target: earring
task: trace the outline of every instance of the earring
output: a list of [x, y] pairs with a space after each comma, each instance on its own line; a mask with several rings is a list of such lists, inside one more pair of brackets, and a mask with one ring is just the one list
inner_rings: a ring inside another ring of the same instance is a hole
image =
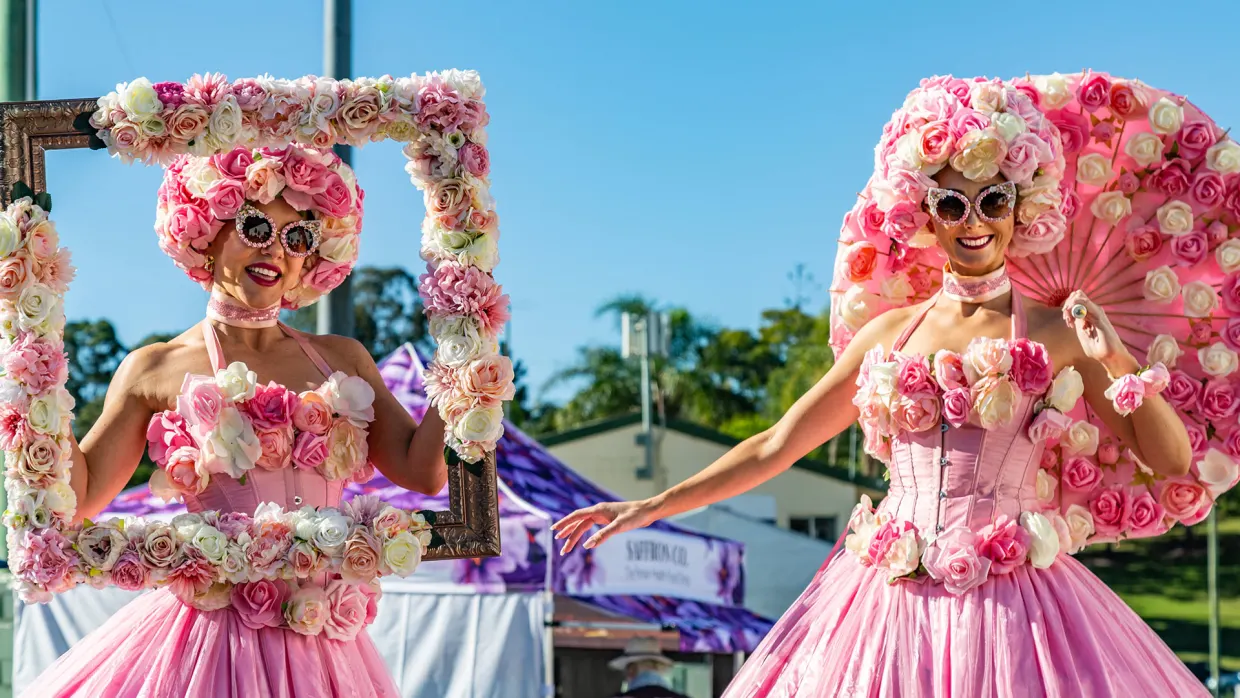
[[213, 273], [214, 267], [214, 257], [208, 254], [205, 258], [205, 262], [204, 269], [209, 273]]

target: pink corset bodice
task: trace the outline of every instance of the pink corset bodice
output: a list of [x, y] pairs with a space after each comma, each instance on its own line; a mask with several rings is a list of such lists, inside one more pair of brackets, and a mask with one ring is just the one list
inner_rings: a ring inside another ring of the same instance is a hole
[[[1042, 396], [1020, 392], [1010, 421], [985, 429], [973, 420], [955, 427], [943, 413], [936, 424], [925, 431], [898, 430], [890, 439], [890, 490], [878, 509], [895, 519], [912, 522], [920, 531], [930, 535], [961, 527], [976, 531], [994, 523], [1001, 514], [1018, 521], [1022, 512], [1040, 510], [1036, 494], [1036, 480], [1044, 442], [1034, 443], [1028, 436], [1035, 406]], [[1013, 292], [1012, 342], [1025, 337], [1025, 327], [1019, 294]], [[899, 352], [932, 306], [932, 301], [902, 333], [893, 347], [892, 357], [905, 356]]]

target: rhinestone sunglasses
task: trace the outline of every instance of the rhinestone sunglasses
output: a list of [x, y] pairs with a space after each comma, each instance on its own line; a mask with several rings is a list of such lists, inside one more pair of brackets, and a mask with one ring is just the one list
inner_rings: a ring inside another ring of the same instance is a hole
[[1017, 192], [1015, 183], [1009, 181], [989, 186], [980, 191], [972, 202], [962, 193], [953, 189], [930, 188], [927, 195], [927, 202], [931, 215], [941, 224], [948, 227], [958, 225], [967, 220], [971, 210], [975, 210], [979, 218], [988, 222], [998, 222], [1010, 216], [1014, 208]]
[[[243, 243], [254, 248], [265, 248], [273, 242], [276, 236], [276, 227], [272, 219], [262, 211], [247, 203], [239, 209], [235, 220], [236, 228]], [[305, 257], [315, 252], [320, 242], [322, 222], [317, 220], [300, 220], [287, 223], [279, 232], [280, 241], [286, 253], [293, 257]]]

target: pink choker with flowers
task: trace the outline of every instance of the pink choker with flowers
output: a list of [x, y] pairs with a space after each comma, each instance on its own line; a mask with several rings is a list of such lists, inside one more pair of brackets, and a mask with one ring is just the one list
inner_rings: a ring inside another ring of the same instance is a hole
[[213, 288], [207, 308], [207, 319], [235, 327], [250, 329], [273, 327], [278, 324], [280, 308], [280, 303], [265, 309], [254, 309], [240, 302], [217, 288]]
[[953, 273], [947, 265], [943, 269], [943, 295], [949, 298], [963, 303], [980, 304], [999, 297], [1010, 291], [1012, 287], [1005, 265], [983, 276], [960, 276]]

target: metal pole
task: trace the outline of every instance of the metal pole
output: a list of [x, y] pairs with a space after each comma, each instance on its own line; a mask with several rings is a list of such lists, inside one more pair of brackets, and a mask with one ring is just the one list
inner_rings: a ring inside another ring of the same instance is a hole
[[[324, 76], [340, 79], [352, 77], [351, 59], [351, 0], [324, 0]], [[351, 278], [346, 277], [340, 285], [318, 303], [316, 330], [319, 334], [335, 334], [353, 337], [354, 333], [354, 312], [351, 290]], [[351, 148], [345, 145], [337, 145], [334, 150], [347, 164], [351, 164]]]
[[641, 358], [641, 390], [642, 430], [644, 450], [644, 463], [643, 472], [645, 478], [654, 478], [654, 462], [652, 418], [653, 407], [652, 402], [649, 336], [649, 330], [648, 321], [643, 320], [647, 325], [645, 334], [646, 346]]
[[1213, 694], [1215, 698], [1220, 697], [1220, 610], [1218, 588], [1218, 506], [1212, 508], [1208, 516], [1207, 571], [1209, 615], [1209, 668], [1213, 683]]

